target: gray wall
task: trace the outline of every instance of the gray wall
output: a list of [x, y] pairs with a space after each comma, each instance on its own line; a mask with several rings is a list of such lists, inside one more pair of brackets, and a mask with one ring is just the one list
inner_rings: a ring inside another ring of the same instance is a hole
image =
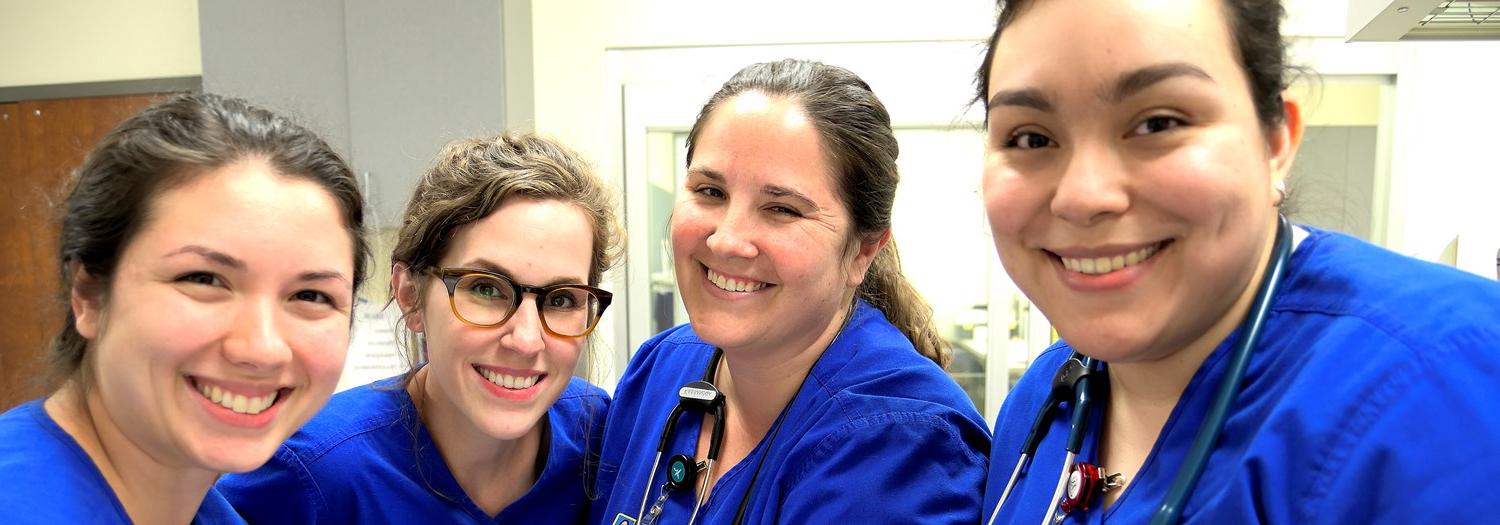
[[389, 227], [399, 224], [400, 214], [415, 183], [444, 143], [455, 138], [503, 131], [505, 120], [503, 32], [500, 0], [439, 0], [416, 2], [385, 0], [255, 1], [201, 0], [199, 4], [204, 91], [240, 96], [294, 116], [318, 131], [350, 160], [356, 172], [365, 175], [374, 224]]
[[1302, 146], [1294, 163], [1289, 185], [1295, 209], [1290, 217], [1295, 222], [1346, 233], [1367, 240], [1371, 238], [1377, 131], [1375, 126], [1312, 126], [1305, 129]]

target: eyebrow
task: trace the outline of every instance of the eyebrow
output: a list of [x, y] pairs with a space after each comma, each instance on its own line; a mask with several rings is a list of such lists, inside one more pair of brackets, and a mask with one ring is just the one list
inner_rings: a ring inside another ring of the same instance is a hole
[[[476, 258], [460, 264], [460, 268], [471, 269], [479, 269], [498, 274], [514, 282], [520, 283], [518, 279], [514, 277], [514, 274], [505, 269], [499, 264], [483, 258]], [[582, 280], [574, 277], [560, 277], [553, 277], [550, 281], [538, 285], [534, 285], [527, 283], [521, 283], [524, 284], [543, 287], [557, 285], [581, 285], [586, 283]]]
[[314, 271], [301, 273], [298, 277], [298, 281], [340, 281], [349, 282], [349, 279], [341, 272], [329, 270], [323, 271]]
[[[1214, 80], [1207, 72], [1195, 65], [1183, 62], [1170, 62], [1141, 68], [1122, 74], [1111, 89], [1101, 92], [1100, 98], [1108, 102], [1117, 102], [1136, 94], [1158, 83], [1177, 77], [1194, 77], [1213, 82]], [[987, 111], [1003, 106], [1014, 106], [1030, 108], [1047, 113], [1054, 112], [1054, 107], [1050, 100], [1041, 90], [1034, 88], [1017, 89], [997, 91], [985, 107]]]
[[[189, 245], [167, 253], [166, 258], [184, 254], [195, 254], [219, 265], [228, 267], [235, 270], [242, 271], [247, 268], [247, 264], [241, 260], [222, 252], [198, 245]], [[329, 281], [327, 280], [350, 282], [349, 278], [341, 272], [332, 270], [302, 272], [298, 276], [298, 281]]]
[[1214, 78], [1198, 66], [1184, 62], [1171, 62], [1144, 67], [1132, 71], [1120, 76], [1116, 82], [1112, 91], [1101, 93], [1101, 98], [1110, 102], [1117, 102], [1136, 94], [1156, 84], [1173, 78], [1184, 77], [1198, 78], [1214, 83]]
[[199, 245], [188, 245], [173, 251], [166, 254], [165, 257], [172, 257], [183, 254], [195, 254], [207, 259], [214, 263], [234, 269], [238, 270], [242, 270], [246, 268], [246, 264], [242, 261], [225, 253], [221, 252]]
[[1005, 90], [998, 91], [989, 101], [986, 108], [989, 111], [1001, 106], [1014, 106], [1031, 108], [1040, 111], [1050, 113], [1054, 111], [1053, 106], [1048, 98], [1039, 89], [1033, 88], [1023, 88], [1025, 89]]
[[[788, 199], [796, 201], [802, 207], [810, 211], [814, 211], [822, 209], [816, 202], [805, 194], [792, 188], [778, 185], [767, 185], [762, 188], [761, 192], [773, 198]], [[725, 175], [714, 170], [700, 167], [689, 170], [689, 175], [699, 175], [721, 184], [725, 183]]]

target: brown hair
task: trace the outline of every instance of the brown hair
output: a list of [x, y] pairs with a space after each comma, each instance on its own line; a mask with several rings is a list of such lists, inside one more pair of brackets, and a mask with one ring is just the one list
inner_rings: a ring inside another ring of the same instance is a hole
[[[846, 69], [812, 61], [788, 59], [782, 61], [753, 64], [739, 71], [714, 94], [701, 110], [687, 138], [687, 162], [691, 163], [697, 138], [711, 113], [725, 101], [744, 92], [758, 92], [797, 101], [818, 129], [821, 145], [835, 173], [838, 193], [852, 216], [851, 242], [872, 242], [890, 230], [892, 210], [899, 176], [896, 161], [899, 151], [888, 112], [865, 81]], [[931, 308], [903, 275], [894, 239], [875, 256], [856, 294], [877, 308], [911, 340], [917, 351], [945, 368], [951, 360], [950, 350], [933, 325]]]
[[[560, 201], [574, 205], [583, 210], [593, 226], [593, 249], [587, 285], [598, 286], [604, 272], [618, 262], [623, 234], [615, 215], [611, 194], [595, 174], [593, 168], [574, 152], [552, 140], [532, 134], [508, 134], [499, 136], [456, 140], [445, 146], [434, 165], [420, 180], [406, 210], [391, 261], [406, 264], [408, 274], [414, 276], [437, 265], [446, 252], [456, 229], [485, 218], [511, 197]], [[417, 304], [410, 310], [402, 313], [403, 318], [420, 311], [429, 281], [418, 287]]]
[[[1280, 23], [1286, 12], [1280, 0], [1222, 0], [1228, 25], [1239, 61], [1247, 77], [1258, 118], [1263, 128], [1270, 129], [1282, 123], [1286, 117], [1281, 94], [1286, 88], [1289, 68], [1286, 64], [1286, 45], [1280, 34]], [[986, 101], [992, 64], [1000, 35], [1027, 7], [1034, 4], [1036, 0], [1000, 0], [997, 4], [998, 14], [995, 28], [988, 41], [985, 57], [976, 73], [976, 101], [983, 105]]]
[[[280, 175], [310, 180], [324, 188], [336, 202], [353, 246], [354, 291], [363, 283], [369, 256], [363, 221], [364, 199], [353, 173], [343, 159], [313, 132], [287, 119], [238, 99], [209, 94], [182, 95], [159, 103], [124, 121], [97, 144], [74, 172], [63, 218], [59, 245], [63, 298], [72, 294], [72, 265], [79, 265], [97, 284], [99, 293], [107, 293], [124, 249], [148, 219], [155, 196], [194, 177], [248, 158], [262, 158]], [[87, 342], [75, 328], [76, 318], [69, 309], [61, 332], [55, 338], [48, 356], [48, 384], [53, 388], [71, 380], [86, 390], [92, 381], [85, 363]]]

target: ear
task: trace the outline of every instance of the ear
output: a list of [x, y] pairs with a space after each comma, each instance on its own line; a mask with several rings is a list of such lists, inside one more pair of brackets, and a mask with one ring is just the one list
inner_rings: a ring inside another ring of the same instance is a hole
[[1288, 93], [1282, 92], [1282, 101], [1285, 117], [1282, 123], [1271, 130], [1267, 137], [1269, 166], [1272, 179], [1273, 199], [1277, 199], [1275, 188], [1284, 188], [1293, 162], [1299, 149], [1305, 126], [1300, 115], [1300, 106], [1296, 101], [1288, 97]]
[[75, 322], [75, 329], [85, 340], [95, 340], [98, 336], [102, 318], [104, 314], [104, 291], [99, 280], [87, 272], [82, 263], [77, 261], [68, 261], [70, 284], [70, 306]]
[[847, 271], [847, 285], [851, 288], [856, 288], [862, 284], [868, 271], [874, 260], [891, 238], [891, 229], [886, 229], [875, 240], [868, 240], [862, 239], [857, 246], [857, 250], [850, 262]]
[[416, 277], [409, 272], [409, 266], [402, 262], [395, 262], [392, 267], [391, 284], [392, 294], [403, 314], [402, 318], [408, 329], [416, 333], [424, 332], [424, 324], [421, 313], [418, 309], [420, 290]]

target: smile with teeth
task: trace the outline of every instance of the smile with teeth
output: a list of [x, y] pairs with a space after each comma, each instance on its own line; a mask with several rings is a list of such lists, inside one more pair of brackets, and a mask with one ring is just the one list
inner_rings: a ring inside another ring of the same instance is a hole
[[766, 287], [768, 283], [729, 278], [709, 268], [707, 272], [708, 279], [717, 287], [723, 290], [734, 292], [752, 292], [760, 290]]
[[281, 393], [281, 390], [274, 391], [270, 394], [258, 397], [245, 396], [228, 391], [216, 386], [207, 385], [195, 381], [194, 385], [199, 392], [210, 401], [236, 413], [254, 415], [259, 414], [275, 404]]
[[1130, 252], [1126, 254], [1109, 257], [1083, 258], [1058, 257], [1066, 269], [1084, 274], [1095, 275], [1101, 275], [1122, 269], [1145, 261], [1153, 256], [1163, 247], [1164, 243], [1158, 243], [1147, 247]]
[[475, 370], [481, 374], [487, 380], [496, 385], [507, 389], [516, 390], [523, 390], [534, 386], [540, 379], [543, 375], [521, 376], [514, 376], [496, 373], [476, 366]]

